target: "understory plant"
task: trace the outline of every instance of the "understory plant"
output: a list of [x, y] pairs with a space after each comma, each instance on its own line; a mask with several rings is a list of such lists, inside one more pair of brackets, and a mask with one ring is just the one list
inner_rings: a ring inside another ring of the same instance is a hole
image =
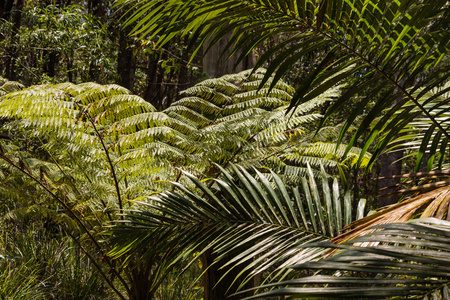
[[[308, 147], [310, 140], [302, 138], [321, 117], [315, 111], [326, 101], [332, 101], [335, 94], [340, 93], [338, 88], [307, 103], [291, 118], [284, 116], [284, 110], [291, 98], [292, 87], [281, 81], [270, 91], [258, 89], [265, 70], [259, 70], [254, 73], [247, 71], [202, 83], [186, 91], [183, 98], [164, 112], [159, 112], [150, 104], [117, 85], [100, 85], [95, 83], [46, 85], [34, 86], [3, 96], [0, 101], [0, 113], [3, 122], [0, 155], [2, 162], [2, 178], [4, 185], [4, 196], [10, 204], [21, 198], [20, 206], [6, 206], [9, 216], [18, 221], [32, 218], [43, 221], [47, 218], [58, 224], [63, 235], [67, 235], [90, 263], [88, 267], [94, 269], [108, 287], [120, 298], [151, 299], [168, 275], [193, 258], [176, 255], [178, 246], [162, 247], [160, 251], [144, 257], [138, 253], [113, 260], [107, 254], [114, 246], [104, 239], [103, 232], [111, 223], [124, 220], [124, 212], [135, 208], [138, 201], [153, 201], [147, 196], [172, 187], [167, 181], [181, 182], [195, 190], [202, 188], [182, 173], [187, 170], [202, 179], [220, 178], [232, 170], [234, 163], [239, 163], [249, 172], [256, 174], [253, 165], [266, 174], [265, 167], [275, 167], [285, 179], [307, 188], [309, 182], [299, 179], [300, 174], [327, 180], [324, 171], [319, 171], [321, 161], [328, 166], [350, 167], [360, 152], [355, 147], [351, 161], [325, 152], [333, 148], [320, 143]], [[331, 236], [336, 230], [314, 223], [309, 226], [322, 235]], [[314, 216], [313, 210], [322, 215], [317, 194], [307, 216]], [[282, 181], [273, 173], [267, 173], [267, 180], [275, 180], [279, 186]], [[191, 245], [198, 251], [213, 249], [205, 244]], [[307, 162], [316, 168], [315, 172], [306, 168]], [[316, 222], [322, 222], [331, 218], [327, 216]], [[294, 157], [290, 162], [284, 154]], [[340, 190], [335, 186], [335, 198]], [[311, 149], [306, 154], [300, 149]], [[297, 171], [289, 173], [288, 167]], [[347, 201], [346, 210], [351, 211]], [[17, 188], [23, 183], [22, 190]]]
[[[200, 49], [206, 41], [209, 45], [227, 40], [224, 52], [241, 53], [240, 59], [265, 42], [273, 38], [279, 41], [262, 54], [255, 67], [268, 65], [261, 87], [272, 78], [280, 78], [299, 62], [310, 59], [312, 55], [320, 55], [319, 62], [296, 89], [288, 108], [291, 113], [305, 103], [344, 82], [350, 83], [326, 110], [321, 126], [335, 113], [348, 105], [354, 104], [346, 118], [336, 142], [340, 146], [353, 126], [357, 125], [343, 153], [343, 158], [355, 144], [361, 145], [363, 154], [371, 149], [372, 155], [367, 165], [372, 166], [381, 156], [384, 160], [393, 151], [400, 153], [399, 158], [409, 164], [408, 158], [414, 159], [413, 169], [404, 174], [389, 174], [401, 180], [395, 188], [400, 202], [364, 218], [349, 226], [350, 231], [333, 240], [336, 244], [325, 243], [320, 245], [344, 250], [321, 262], [292, 266], [293, 269], [332, 269], [332, 277], [314, 276], [281, 282], [287, 287], [253, 297], [278, 297], [301, 298], [324, 297], [412, 297], [422, 299], [448, 299], [448, 223], [443, 221], [426, 221], [426, 217], [449, 218], [448, 156], [449, 124], [448, 66], [450, 10], [448, 1], [431, 0], [415, 1], [342, 0], [336, 1], [317, 0], [237, 1], [232, 0], [180, 1], [147, 0], [138, 2], [122, 0], [133, 7], [129, 23], [134, 25], [133, 32], [145, 39], [155, 40], [155, 45], [162, 46], [176, 35], [188, 37], [200, 43], [190, 43]], [[416, 218], [422, 219], [412, 224], [388, 224], [395, 222], [404, 222]], [[361, 271], [361, 277], [351, 278], [354, 271]], [[365, 156], [361, 155], [356, 164], [360, 163]], [[268, 290], [274, 286], [264, 285]]]

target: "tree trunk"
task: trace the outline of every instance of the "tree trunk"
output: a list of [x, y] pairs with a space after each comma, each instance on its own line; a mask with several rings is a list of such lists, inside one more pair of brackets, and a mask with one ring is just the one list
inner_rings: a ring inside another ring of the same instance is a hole
[[56, 51], [50, 50], [44, 52], [44, 58], [45, 56], [46, 60], [43, 67], [43, 70], [46, 75], [50, 77], [55, 77], [56, 73], [56, 67], [58, 54]]
[[152, 291], [152, 280], [151, 275], [154, 264], [153, 255], [147, 259], [142, 259], [137, 260], [131, 259], [123, 270], [123, 274], [127, 277], [128, 281], [128, 299], [133, 300], [150, 300], [154, 299], [154, 291]]
[[379, 189], [384, 189], [379, 192], [378, 204], [378, 208], [383, 207], [389, 205], [394, 204], [398, 202], [398, 196], [388, 196], [386, 195], [392, 193], [397, 190], [397, 186], [400, 182], [400, 178], [388, 178], [393, 175], [398, 175], [402, 173], [402, 161], [400, 160], [403, 156], [403, 151], [396, 151], [398, 152], [385, 153], [380, 156], [380, 177], [388, 177], [379, 181]]
[[0, 19], [4, 19], [4, 20], [8, 21], [10, 17], [12, 8], [13, 8], [14, 0], [5, 0], [7, 1], [2, 1], [2, 5], [0, 5]]
[[[202, 255], [201, 259], [203, 267], [209, 266], [203, 276], [204, 282], [204, 300], [238, 300], [251, 295], [251, 293], [243, 294], [236, 296], [229, 297], [229, 295], [235, 293], [241, 282], [238, 280], [233, 284], [235, 277], [241, 272], [241, 268], [235, 268], [232, 270], [223, 278], [222, 277], [227, 273], [228, 269], [222, 269], [220, 268], [222, 264], [213, 264], [215, 255], [208, 251]], [[247, 289], [255, 286], [254, 280], [250, 280], [243, 289]], [[245, 274], [240, 277], [245, 278]]]
[[98, 65], [96, 65], [92, 62], [90, 62], [89, 67], [89, 80], [94, 82], [101, 83], [102, 83], [100, 80], [100, 69]]
[[19, 30], [21, 23], [22, 12], [24, 1], [22, 0], [17, 0], [15, 10], [13, 17], [13, 26], [11, 34], [11, 47], [9, 47], [5, 65], [6, 65], [5, 72], [6, 78], [12, 81], [17, 79], [17, 75], [15, 71], [14, 65], [14, 61], [17, 56], [16, 50], [14, 46], [14, 41], [17, 34]]
[[[223, 263], [212, 264], [215, 256], [210, 252], [206, 252], [202, 257], [202, 262], [203, 268], [207, 268], [204, 277], [204, 300], [237, 300], [249, 295], [241, 295], [233, 297], [226, 297], [235, 292], [240, 283], [239, 280], [232, 285], [235, 278], [242, 270], [238, 267], [232, 270], [228, 273], [226, 277], [221, 280], [219, 279], [226, 273], [227, 269], [221, 269]], [[242, 71], [248, 69], [253, 68], [256, 63], [253, 52], [236, 65], [241, 52], [239, 51], [230, 57], [231, 51], [229, 50], [224, 53], [224, 50], [231, 37], [231, 32], [219, 42], [211, 47], [203, 56], [203, 72], [207, 73], [210, 78], [216, 78], [224, 75]], [[244, 289], [250, 288], [254, 286], [255, 282], [251, 279], [246, 285]], [[207, 44], [203, 48], [205, 52], [208, 47]], [[244, 274], [241, 278], [245, 278]]]
[[136, 65], [136, 60], [133, 51], [132, 46], [132, 42], [127, 33], [120, 29], [119, 34], [119, 48], [117, 60], [117, 68], [119, 79], [118, 83], [122, 86], [133, 92]]
[[[382, 189], [379, 193], [378, 207], [383, 207], [389, 205], [396, 204], [399, 200], [398, 196], [393, 195], [389, 196], [386, 195], [396, 191], [400, 182], [400, 178], [389, 178], [390, 176], [402, 174], [402, 160], [401, 160], [404, 156], [404, 152], [399, 150], [394, 152], [385, 153], [380, 156], [380, 177], [385, 177], [386, 178], [379, 181], [379, 188]], [[406, 78], [399, 81], [399, 85], [406, 89], [409, 87], [404, 85], [406, 84]], [[393, 107], [401, 101], [401, 98], [397, 98], [391, 106]], [[399, 93], [398, 89], [394, 89], [394, 94]]]
[[71, 58], [67, 58], [66, 66], [67, 68], [67, 77], [69, 82], [74, 82], [75, 77], [75, 73], [73, 69], [73, 64]]
[[238, 51], [230, 57], [231, 50], [227, 50], [224, 54], [223, 52], [231, 37], [231, 33], [230, 33], [217, 43], [215, 44], [207, 51], [208, 46], [207, 42], [203, 48], [204, 53], [203, 60], [203, 72], [207, 73], [210, 78], [216, 78], [228, 74], [239, 72], [248, 69], [252, 68], [256, 65], [256, 60], [253, 51], [238, 64], [236, 65], [238, 59], [242, 52]]

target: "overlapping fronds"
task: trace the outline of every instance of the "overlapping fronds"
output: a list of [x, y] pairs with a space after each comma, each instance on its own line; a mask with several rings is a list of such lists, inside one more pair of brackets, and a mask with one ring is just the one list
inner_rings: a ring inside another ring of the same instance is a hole
[[[298, 1], [286, 0], [270, 1], [252, 0], [248, 1], [216, 0], [199, 1], [153, 0], [140, 1], [122, 0], [118, 3], [130, 4], [133, 8], [127, 23], [134, 26], [134, 34], [156, 41], [156, 45], [165, 45], [175, 34], [188, 35], [194, 40], [212, 45], [232, 33], [226, 50], [231, 49], [231, 53], [241, 53], [240, 60], [259, 44], [273, 37], [282, 39], [262, 55], [256, 67], [262, 66], [269, 58], [273, 58], [261, 83], [260, 88], [275, 74], [271, 87], [298, 61], [319, 50], [325, 52], [316, 68], [309, 74], [290, 100], [291, 109], [318, 96], [346, 78], [351, 83], [346, 90], [328, 109], [325, 120], [346, 103], [358, 99], [341, 132], [339, 143], [357, 116], [366, 113], [365, 117], [348, 146], [348, 151], [368, 129], [370, 133], [365, 140], [364, 153], [373, 142], [394, 112], [400, 109], [416, 109], [442, 138], [449, 139], [450, 134], [439, 115], [432, 112], [436, 109], [446, 111], [450, 98], [439, 99], [439, 106], [435, 108], [420, 100], [424, 94], [448, 81], [450, 71], [441, 61], [449, 51], [450, 44], [449, 18], [449, 3], [445, 0], [410, 1], [347, 0], [332, 1], [322, 0], [304, 0]], [[387, 144], [409, 122], [389, 122], [389, 134], [383, 141]], [[356, 97], [363, 90], [366, 97]]]
[[361, 149], [354, 147], [344, 156], [346, 146], [341, 145], [336, 149], [336, 143], [327, 143], [317, 142], [301, 146], [293, 147], [286, 151], [280, 155], [281, 160], [287, 163], [291, 162], [298, 165], [303, 165], [306, 161], [316, 167], [322, 165], [326, 167], [335, 167], [339, 162], [345, 164], [348, 162], [348, 165], [355, 166], [359, 160], [362, 167], [367, 167], [371, 157], [367, 152], [360, 160]]
[[[271, 291], [261, 293], [244, 299], [266, 299], [279, 296], [287, 297], [291, 299], [332, 298], [337, 299], [350, 298], [355, 299], [403, 297], [410, 299], [448, 299], [450, 292], [449, 288], [450, 282], [450, 222], [433, 219], [422, 219], [407, 223], [396, 223], [377, 226], [371, 228], [371, 233], [338, 245], [329, 242], [306, 245], [306, 247], [327, 247], [343, 250], [331, 257], [316, 262], [312, 262], [291, 266], [296, 270], [310, 269], [321, 270], [319, 275], [303, 277], [260, 287], [270, 289], [276, 286], [285, 286]], [[365, 247], [368, 243], [376, 246]]]
[[[397, 134], [396, 138], [389, 144], [391, 146], [390, 151], [407, 151], [409, 156], [416, 156], [416, 161], [415, 172], [423, 171], [425, 165], [427, 171], [438, 169], [440, 170], [448, 166], [446, 158], [447, 156], [446, 150], [449, 140], [433, 122], [433, 121], [422, 113], [413, 103], [409, 102], [395, 113], [391, 118], [383, 130], [385, 136], [395, 136]], [[447, 83], [441, 87], [430, 90], [423, 88], [417, 89], [413, 94], [419, 98], [419, 102], [427, 109], [429, 113], [443, 128], [448, 129], [450, 116], [449, 111], [450, 107], [446, 100], [450, 98], [450, 85]], [[403, 129], [398, 132], [390, 133], [391, 123], [402, 123], [406, 123]], [[379, 144], [375, 151], [378, 151], [388, 143], [384, 142]], [[387, 141], [393, 140], [391, 137], [387, 137]]]
[[[43, 149], [51, 154], [51, 163], [57, 162], [67, 174], [81, 173], [76, 177], [79, 182], [87, 181], [101, 185], [112, 185], [112, 178], [109, 176], [112, 162], [118, 171], [134, 175], [134, 178], [150, 175], [157, 170], [168, 169], [171, 165], [166, 156], [171, 153], [178, 158], [179, 152], [165, 151], [166, 155], [157, 155], [160, 151], [154, 146], [159, 145], [166, 150], [183, 140], [184, 134], [189, 134], [196, 129], [188, 124], [172, 118], [161, 112], [156, 112], [155, 108], [138, 96], [130, 95], [128, 90], [116, 85], [100, 85], [95, 83], [67, 84], [34, 86], [5, 96], [0, 101], [0, 115], [9, 121], [4, 125], [10, 130], [27, 130], [31, 137], [39, 140]], [[121, 177], [122, 181], [118, 183], [130, 192], [128, 183], [132, 184], [133, 178]], [[125, 169], [134, 164], [149, 172], [126, 172]], [[152, 165], [142, 158], [143, 149], [147, 149], [147, 156], [152, 158]]]
[[[352, 166], [359, 150], [355, 150], [345, 159], [340, 150], [336, 153], [332, 146], [324, 147], [321, 143], [313, 146], [305, 133], [312, 133], [321, 117], [316, 111], [325, 103], [334, 99], [340, 94], [340, 88], [336, 87], [300, 105], [288, 118], [285, 111], [292, 97], [293, 88], [281, 80], [271, 78], [259, 89], [266, 73], [264, 69], [245, 71], [202, 82], [182, 93], [185, 97], [175, 103], [163, 112], [156, 112], [154, 107], [139, 97], [129, 94], [128, 90], [116, 85], [100, 85], [95, 83], [47, 85], [35, 86], [3, 97], [0, 103], [0, 116], [9, 120], [6, 125], [10, 130], [25, 129], [42, 143], [42, 148], [51, 155], [51, 163], [57, 163], [64, 172], [79, 180], [98, 184], [99, 191], [106, 191], [114, 186], [124, 190], [129, 200], [138, 197], [147, 187], [149, 192], [165, 187], [164, 181], [180, 179], [180, 172], [174, 168], [179, 167], [205, 177], [217, 177], [220, 173], [212, 164], [216, 163], [227, 168], [233, 163], [239, 163], [244, 166], [270, 167], [289, 178], [291, 183], [300, 184], [299, 174], [305, 174], [307, 162], [318, 168], [321, 163], [328, 167], [345, 164]], [[113, 167], [118, 174], [114, 180], [109, 175]], [[139, 187], [139, 181], [146, 183]]]
[[[292, 88], [280, 79], [270, 91], [267, 84], [266, 88], [258, 89], [262, 81], [262, 77], [265, 73], [265, 69], [257, 69], [253, 75], [251, 70], [243, 71], [237, 74], [226, 75], [220, 78], [205, 80], [193, 87], [186, 89], [181, 94], [186, 96], [179, 100], [166, 110], [166, 112], [174, 112], [188, 118], [197, 125], [197, 128], [202, 128], [209, 125], [214, 125], [223, 121], [229, 121], [237, 117], [247, 117], [258, 112], [270, 111], [281, 106], [287, 105], [289, 100], [292, 98], [290, 92]], [[321, 104], [317, 102], [315, 108]]]
[[24, 88], [24, 84], [23, 86], [21, 83], [14, 81], [10, 81], [0, 76], [0, 96], [6, 95], [6, 94], [20, 90]]
[[[305, 243], [322, 240], [335, 235], [354, 218], [349, 197], [341, 198], [337, 181], [330, 187], [327, 176], [322, 169], [321, 185], [317, 184], [310, 168], [308, 177], [302, 177], [302, 188], [288, 188], [275, 173], [271, 173], [271, 181], [263, 174], [255, 170], [257, 177], [250, 175], [244, 168], [233, 166], [233, 175], [220, 167], [224, 178], [214, 180], [214, 184], [210, 187], [189, 173], [184, 174], [192, 181], [199, 192], [193, 192], [177, 182], [172, 183], [179, 191], [162, 193], [157, 196], [147, 198], [142, 211], [135, 211], [127, 215], [127, 220], [113, 228], [113, 239], [118, 245], [110, 254], [122, 255], [131, 249], [149, 255], [172, 249], [172, 258], [187, 257], [194, 251], [205, 251], [210, 248], [218, 255], [217, 262], [231, 256], [230, 261], [224, 261], [222, 266], [230, 270], [239, 265], [241, 286], [256, 274], [266, 271], [274, 272], [275, 277], [285, 274], [285, 267], [293, 263], [306, 262], [323, 254], [322, 249], [298, 249]], [[323, 198], [319, 190], [323, 190]]]
[[[185, 97], [174, 103], [165, 111], [172, 117], [188, 122], [197, 128], [189, 137], [196, 141], [190, 153], [197, 155], [206, 154], [210, 161], [226, 166], [231, 162], [247, 166], [269, 166], [280, 174], [291, 175], [299, 175], [299, 173], [285, 172], [289, 166], [305, 171], [307, 162], [318, 168], [321, 163], [329, 168], [338, 165], [356, 166], [361, 150], [355, 148], [344, 158], [345, 147], [337, 150], [330, 144], [311, 144], [315, 129], [323, 116], [316, 112], [326, 103], [333, 100], [340, 95], [340, 87], [333, 88], [299, 106], [292, 114], [286, 117], [286, 111], [294, 89], [282, 80], [275, 82], [273, 76], [261, 86], [266, 72], [263, 68], [256, 70], [249, 70], [215, 79], [208, 79], [182, 92]], [[204, 170], [207, 176], [214, 175], [209, 172], [210, 164], [199, 159], [198, 170]], [[365, 154], [362, 165], [366, 166], [370, 155]], [[301, 184], [298, 178], [291, 183]], [[290, 160], [287, 156], [295, 156]]]
[[450, 189], [448, 185], [438, 188], [434, 187], [431, 191], [421, 194], [398, 203], [382, 209], [368, 216], [354, 222], [347, 227], [348, 231], [338, 236], [332, 240], [333, 242], [340, 243], [361, 235], [368, 232], [367, 229], [372, 226], [400, 222], [406, 222], [412, 219], [419, 218], [427, 218], [431, 217], [444, 220], [449, 220]]

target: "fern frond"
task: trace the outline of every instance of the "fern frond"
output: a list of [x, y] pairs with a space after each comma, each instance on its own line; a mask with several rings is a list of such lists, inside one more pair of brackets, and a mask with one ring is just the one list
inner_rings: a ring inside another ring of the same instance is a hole
[[[215, 79], [206, 79], [204, 80], [200, 83], [195, 86], [204, 86], [209, 87], [213, 89], [215, 93], [217, 92], [229, 95], [233, 94], [239, 87], [233, 84], [232, 82], [236, 82], [240, 78], [241, 78], [239, 75], [235, 76], [230, 75], [232, 76], [227, 76]], [[186, 91], [182, 92], [182, 94], [187, 93], [187, 94], [196, 89], [187, 89]]]
[[221, 110], [221, 108], [214, 104], [201, 98], [197, 97], [185, 97], [173, 103], [174, 107], [179, 105], [188, 107], [194, 110], [200, 111], [205, 114], [214, 116], [218, 114]]
[[170, 159], [170, 161], [179, 161], [185, 158], [185, 152], [176, 147], [174, 147], [162, 142], [156, 141], [156, 142], [145, 144], [138, 148], [130, 151], [120, 156], [117, 160], [117, 164], [122, 166], [124, 161], [132, 161], [132, 163], [137, 165], [139, 164], [139, 160], [144, 159], [151, 157], [155, 160], [164, 159]]
[[[352, 147], [349, 153], [345, 156], [346, 148], [345, 144], [337, 147], [335, 143], [329, 143], [317, 142], [302, 146], [292, 148], [292, 152], [285, 153], [280, 156], [282, 160], [292, 161], [297, 164], [305, 164], [306, 160], [312, 165], [316, 166], [321, 164], [327, 167], [333, 167], [339, 164], [347, 164], [351, 167], [354, 167], [360, 158], [361, 153], [361, 149]], [[361, 159], [361, 164], [366, 167], [372, 157], [366, 152]], [[311, 158], [311, 161], [307, 160]]]
[[255, 98], [251, 98], [248, 100], [234, 104], [229, 105], [223, 108], [220, 115], [227, 116], [233, 114], [246, 109], [258, 107], [258, 108], [271, 109], [284, 105], [286, 105], [286, 101], [279, 98], [273, 97], [259, 97]]
[[[231, 98], [225, 94], [223, 93], [217, 92], [212, 88], [205, 86], [200, 85], [196, 85], [196, 86], [186, 89], [180, 94], [187, 94], [187, 95], [200, 97], [211, 102], [216, 105], [222, 105], [231, 102]], [[177, 101], [172, 104], [177, 105]]]
[[17, 91], [24, 89], [25, 87], [24, 85], [18, 82], [14, 81], [9, 81], [5, 79], [4, 78], [4, 82], [1, 82], [0, 80], [0, 91], [4, 92], [3, 93], [2, 95], [3, 95]]
[[141, 147], [142, 145], [160, 140], [171, 140], [178, 133], [170, 127], [164, 126], [154, 127], [148, 128], [134, 132], [130, 134], [121, 136], [117, 142], [118, 147], [122, 149], [127, 149]]
[[233, 121], [237, 119], [244, 119], [250, 116], [257, 115], [261, 114], [265, 112], [265, 110], [261, 108], [252, 108], [242, 111], [223, 117], [219, 118], [216, 121], [219, 123], [231, 121]]
[[196, 124], [196, 127], [203, 127], [212, 124], [212, 120], [211, 120], [199, 113], [185, 106], [173, 105], [166, 109], [164, 112], [168, 114], [173, 113], [175, 113], [184, 117], [188, 119], [195, 124]]
[[282, 90], [276, 89], [263, 88], [258, 90], [245, 91], [241, 93], [236, 94], [234, 97], [234, 102], [239, 102], [248, 101], [248, 100], [257, 98], [262, 97], [277, 98], [285, 101], [289, 101], [292, 97], [289, 93]]

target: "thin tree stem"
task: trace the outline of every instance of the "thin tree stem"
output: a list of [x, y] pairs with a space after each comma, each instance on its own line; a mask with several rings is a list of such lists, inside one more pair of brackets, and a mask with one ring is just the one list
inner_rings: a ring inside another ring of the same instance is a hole
[[117, 289], [113, 283], [103, 271], [102, 269], [96, 261], [91, 255], [81, 244], [74, 236], [67, 231], [66, 232], [72, 239], [77, 245], [88, 257], [94, 265], [95, 267], [99, 272], [103, 278], [107, 283], [122, 300], [126, 299]]
[[[118, 200], [119, 210], [121, 214], [124, 212], [123, 211], [123, 206], [121, 196], [120, 189], [114, 166], [110, 157], [109, 152], [104, 142], [104, 141], [96, 127], [95, 124], [92, 119], [88, 115], [88, 118], [95, 132], [99, 139], [103, 149], [107, 158], [108, 163], [110, 167], [111, 173], [113, 178], [116, 191]], [[123, 215], [122, 215], [121, 215], [121, 219], [123, 219]]]

